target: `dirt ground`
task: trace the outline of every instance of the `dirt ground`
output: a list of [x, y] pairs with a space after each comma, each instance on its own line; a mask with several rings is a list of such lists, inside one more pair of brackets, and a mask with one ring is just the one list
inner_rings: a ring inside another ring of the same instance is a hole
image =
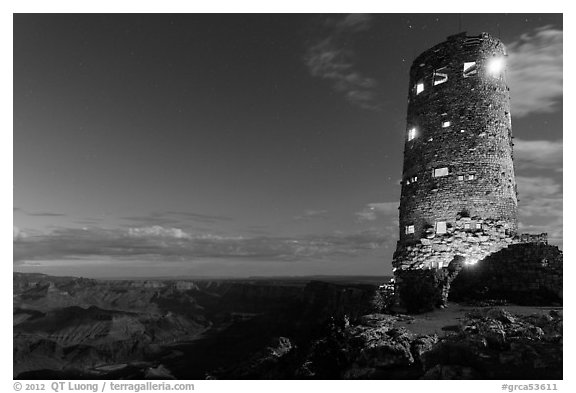
[[562, 314], [562, 307], [540, 307], [511, 305], [487, 307], [470, 306], [462, 305], [455, 303], [449, 303], [447, 308], [437, 310], [417, 315], [413, 315], [414, 320], [401, 322], [397, 322], [395, 326], [400, 327], [404, 327], [408, 330], [416, 334], [428, 335], [429, 334], [436, 334], [441, 337], [453, 329], [449, 327], [454, 327], [460, 323], [465, 317], [466, 313], [476, 309], [502, 308], [513, 314], [523, 315], [542, 314], [546, 314], [553, 310], [555, 310]]

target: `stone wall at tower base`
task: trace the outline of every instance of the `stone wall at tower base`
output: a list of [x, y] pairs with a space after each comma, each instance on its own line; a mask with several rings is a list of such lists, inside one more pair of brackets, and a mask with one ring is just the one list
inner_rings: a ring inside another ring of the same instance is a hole
[[544, 244], [529, 243], [525, 244], [514, 244], [492, 255], [475, 265], [464, 265], [458, 275], [451, 283], [449, 300], [462, 301], [491, 299], [502, 300], [521, 305], [562, 305], [563, 277], [563, 252], [556, 246]]
[[411, 244], [403, 244], [399, 243], [393, 259], [393, 268], [398, 269], [436, 269], [446, 267], [458, 255], [465, 257], [468, 263], [473, 263], [510, 245], [519, 239], [508, 229], [503, 221], [499, 220], [483, 219], [476, 217], [460, 217], [453, 223], [448, 224], [446, 233], [437, 235], [432, 228], [420, 239]]
[[434, 269], [407, 268], [395, 271], [396, 291], [399, 305], [411, 313], [425, 312], [446, 305], [448, 299], [456, 302], [495, 301], [535, 306], [562, 306], [563, 253], [558, 247], [542, 243], [518, 243], [509, 246], [473, 264], [465, 263], [465, 258], [457, 256], [445, 267]]

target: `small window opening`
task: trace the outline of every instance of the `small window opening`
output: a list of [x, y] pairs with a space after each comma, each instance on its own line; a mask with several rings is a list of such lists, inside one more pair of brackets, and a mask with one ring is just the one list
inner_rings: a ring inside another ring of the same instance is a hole
[[416, 135], [416, 129], [415, 127], [408, 129], [408, 141], [415, 139]]
[[421, 79], [416, 85], [416, 95], [417, 95], [424, 91], [424, 83]]
[[446, 228], [446, 222], [444, 221], [439, 221], [437, 222], [436, 223], [436, 233], [439, 234], [443, 234], [447, 232]]
[[463, 129], [461, 129], [460, 132], [463, 133], [466, 131]]
[[435, 86], [444, 83], [448, 80], [447, 68], [446, 66], [435, 70], [433, 76], [433, 85]]
[[446, 128], [450, 126], [451, 124], [451, 122], [449, 121], [443, 121], [442, 124], [442, 128]]
[[463, 66], [463, 75], [465, 78], [470, 77], [477, 74], [477, 67], [475, 62], [465, 62]]
[[480, 223], [476, 223], [475, 226], [476, 229], [482, 229], [482, 224]]
[[470, 229], [470, 224], [471, 223], [467, 222], [465, 223], [464, 224], [464, 228], [465, 230]]
[[472, 46], [479, 45], [482, 41], [482, 37], [480, 36], [476, 36], [478, 37], [468, 37], [464, 40], [463, 45], [466, 46]]
[[476, 175], [474, 174], [469, 174], [468, 176], [468, 180], [472, 180], [476, 179]]
[[433, 177], [440, 177], [445, 176], [449, 174], [448, 168], [447, 167], [443, 167], [441, 168], [437, 168], [433, 169]]
[[462, 175], [458, 175], [458, 179], [459, 181], [463, 181], [464, 180], [464, 176]]
[[418, 180], [418, 177], [417, 176], [413, 176], [409, 178], [406, 181], [406, 185], [408, 185], [414, 183]]
[[409, 225], [405, 226], [405, 234], [413, 234], [414, 232], [414, 225]]

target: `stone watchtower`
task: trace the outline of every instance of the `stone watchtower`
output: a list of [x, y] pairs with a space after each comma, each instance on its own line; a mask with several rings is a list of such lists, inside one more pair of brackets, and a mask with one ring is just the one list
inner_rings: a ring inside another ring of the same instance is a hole
[[504, 76], [506, 53], [504, 45], [497, 39], [485, 33], [478, 36], [467, 36], [462, 32], [424, 52], [414, 61], [410, 70], [410, 83], [401, 196], [399, 212], [400, 239], [393, 260], [394, 271], [407, 268], [430, 269], [446, 267], [458, 254], [468, 263], [474, 263], [511, 243], [517, 229], [517, 196], [513, 165], [510, 103], [509, 92]]

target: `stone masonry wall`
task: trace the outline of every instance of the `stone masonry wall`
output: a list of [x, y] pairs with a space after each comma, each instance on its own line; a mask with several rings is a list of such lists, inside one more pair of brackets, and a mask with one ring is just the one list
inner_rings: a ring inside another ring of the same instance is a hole
[[512, 245], [488, 257], [475, 265], [464, 265], [456, 277], [451, 283], [449, 299], [455, 301], [497, 299], [525, 305], [545, 305], [562, 304], [563, 294], [563, 253], [557, 247], [543, 243], [523, 243]]
[[411, 313], [418, 313], [432, 310], [436, 307], [446, 306], [448, 300], [459, 302], [508, 302], [523, 305], [538, 306], [547, 306], [562, 305], [563, 293], [563, 254], [558, 247], [539, 242], [537, 243], [515, 243], [473, 264], [466, 263], [463, 257], [456, 257], [446, 266], [436, 269], [409, 268], [397, 271], [395, 275], [396, 304]]
[[454, 222], [447, 225], [447, 233], [439, 235], [435, 233], [433, 227], [425, 228], [423, 236], [418, 243], [406, 244], [399, 243], [393, 259], [394, 270], [401, 269], [430, 269], [447, 267], [450, 262], [458, 255], [463, 256], [468, 263], [473, 263], [517, 241], [513, 232], [505, 227], [505, 221], [499, 220], [483, 219], [479, 217], [458, 217]]

